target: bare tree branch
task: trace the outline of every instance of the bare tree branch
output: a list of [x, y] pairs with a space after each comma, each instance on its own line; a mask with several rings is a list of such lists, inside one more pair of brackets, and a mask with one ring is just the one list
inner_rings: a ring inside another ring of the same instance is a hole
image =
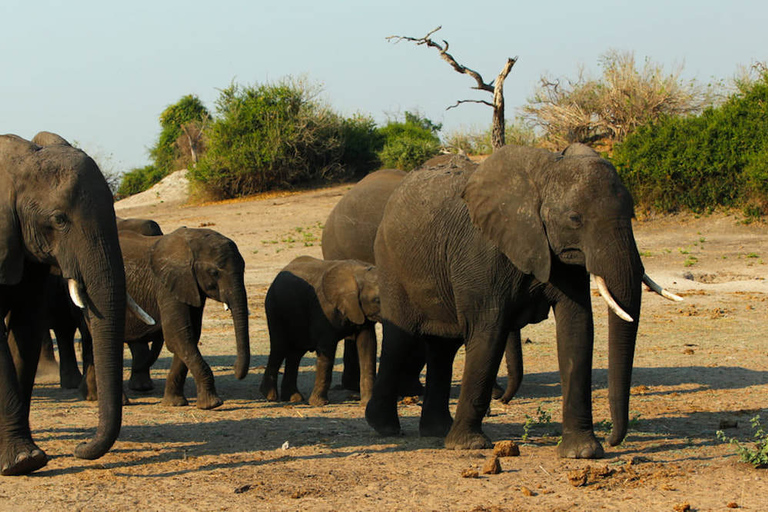
[[504, 145], [504, 110], [503, 83], [519, 57], [509, 58], [504, 67], [492, 84], [486, 83], [480, 73], [457, 62], [455, 58], [448, 53], [449, 43], [444, 39], [441, 46], [430, 37], [443, 27], [439, 26], [420, 38], [393, 35], [385, 38], [389, 41], [396, 43], [404, 40], [437, 49], [441, 58], [447, 62], [455, 71], [472, 77], [477, 84], [473, 89], [489, 92], [493, 95], [493, 103], [481, 100], [460, 100], [454, 105], [445, 110], [449, 110], [458, 106], [463, 103], [478, 103], [490, 106], [494, 109], [492, 129], [492, 146], [496, 149]]

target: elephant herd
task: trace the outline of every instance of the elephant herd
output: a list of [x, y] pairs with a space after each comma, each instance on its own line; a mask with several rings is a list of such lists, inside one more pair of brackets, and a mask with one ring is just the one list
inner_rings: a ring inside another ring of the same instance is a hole
[[[557, 452], [565, 458], [596, 458], [604, 452], [592, 429], [591, 390], [593, 335], [590, 275], [609, 308], [609, 398], [613, 427], [608, 444], [620, 444], [627, 432], [629, 393], [643, 282], [669, 298], [677, 298], [655, 285], [645, 273], [632, 231], [633, 201], [611, 164], [586, 146], [572, 145], [560, 153], [507, 145], [478, 165], [463, 157], [439, 156], [412, 173], [384, 169], [368, 175], [343, 196], [326, 221], [322, 241], [323, 260], [303, 255], [282, 268], [270, 286], [264, 302], [270, 338], [270, 354], [259, 390], [267, 400], [304, 401], [296, 383], [300, 360], [307, 351], [317, 352], [316, 377], [309, 404], [326, 405], [337, 343], [345, 338], [343, 387], [359, 390], [368, 424], [380, 435], [399, 435], [397, 396], [423, 394], [419, 435], [443, 437], [447, 448], [473, 449], [493, 446], [481, 426], [493, 395], [507, 402], [516, 392], [524, 373], [519, 329], [554, 314], [563, 399], [563, 436]], [[249, 313], [244, 280], [244, 261], [234, 241], [212, 230], [184, 228], [165, 234], [154, 221], [116, 218], [109, 189], [94, 160], [57, 135], [42, 131], [29, 142], [15, 135], [0, 135], [0, 331], [0, 472], [4, 475], [26, 474], [45, 466], [48, 457], [33, 442], [28, 413], [39, 359], [52, 356], [49, 328], [56, 334], [62, 387], [79, 387], [87, 397], [98, 400], [99, 420], [95, 436], [75, 449], [75, 456], [94, 460], [109, 451], [119, 434], [125, 397], [122, 388], [123, 342], [133, 353], [129, 388], [143, 392], [153, 387], [148, 372], [164, 344], [173, 355], [162, 404], [187, 405], [182, 388], [189, 370], [196, 384], [198, 409], [213, 409], [221, 404], [210, 368], [198, 350], [205, 300], [219, 301], [232, 313], [237, 354], [235, 376], [244, 379], [250, 366]], [[448, 411], [454, 356], [463, 344], [467, 354], [455, 418]], [[74, 351], [74, 330], [80, 330], [83, 350], [83, 374], [78, 369]], [[507, 362], [507, 389], [498, 390], [495, 378], [504, 354]], [[375, 323], [381, 323], [383, 335], [378, 368]], [[426, 364], [426, 379], [423, 387], [418, 377]], [[285, 366], [278, 393], [278, 373]]]

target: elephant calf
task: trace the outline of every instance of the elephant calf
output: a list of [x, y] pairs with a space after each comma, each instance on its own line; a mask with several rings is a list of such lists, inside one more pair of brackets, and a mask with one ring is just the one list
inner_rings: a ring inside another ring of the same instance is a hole
[[361, 403], [366, 404], [371, 395], [375, 370], [376, 355], [375, 322], [379, 322], [379, 293], [377, 272], [374, 266], [357, 260], [321, 260], [303, 255], [294, 260], [276, 276], [266, 295], [265, 306], [270, 337], [270, 355], [260, 389], [266, 400], [278, 401], [277, 374], [285, 359], [285, 367], [280, 396], [285, 401], [297, 402], [305, 400], [297, 388], [297, 377], [300, 360], [307, 351], [317, 351], [317, 360], [315, 384], [309, 400], [310, 405], [320, 406], [328, 403], [328, 392], [338, 341], [349, 336], [356, 336], [361, 371], [360, 376]]

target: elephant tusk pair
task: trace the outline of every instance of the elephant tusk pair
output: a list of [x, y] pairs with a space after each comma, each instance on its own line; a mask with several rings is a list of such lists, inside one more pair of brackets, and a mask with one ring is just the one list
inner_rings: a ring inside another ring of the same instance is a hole
[[680, 301], [684, 300], [683, 298], [666, 290], [659, 285], [651, 279], [648, 275], [644, 273], [643, 277], [643, 281], [651, 290], [665, 298], [675, 301]]
[[606, 283], [604, 279], [598, 275], [594, 275], [596, 285], [601, 296], [608, 306], [618, 317], [627, 322], [634, 322], [633, 318], [622, 309], [611, 295]]
[[[68, 279], [68, 288], [71, 300], [79, 309], [86, 309], [86, 304], [85, 295], [81, 285], [75, 279]], [[126, 302], [128, 309], [134, 313], [141, 320], [148, 325], [155, 325], [155, 320], [139, 306], [131, 296], [126, 293]]]

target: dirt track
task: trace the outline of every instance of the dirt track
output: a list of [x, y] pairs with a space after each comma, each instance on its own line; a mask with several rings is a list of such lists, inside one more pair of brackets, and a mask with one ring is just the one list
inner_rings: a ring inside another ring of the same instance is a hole
[[[320, 255], [319, 236], [326, 215], [349, 186], [339, 186], [312, 192], [193, 207], [167, 202], [118, 210], [119, 216], [155, 218], [167, 232], [181, 226], [209, 226], [236, 240], [247, 263], [246, 277], [251, 311], [252, 369], [247, 379], [238, 382], [232, 375], [235, 351], [230, 318], [215, 302], [207, 307], [201, 350], [216, 374], [217, 387], [226, 404], [213, 412], [195, 409], [192, 378], [186, 380], [191, 407], [167, 408], [159, 404], [170, 359], [165, 351], [153, 372], [156, 391], [143, 397], [129, 392], [133, 405], [125, 408], [122, 435], [112, 451], [97, 462], [73, 458], [74, 445], [92, 434], [96, 423], [96, 405], [79, 401], [76, 391], [59, 390], [57, 377], [42, 377], [34, 392], [31, 420], [35, 438], [51, 458], [48, 466], [31, 476], [0, 479], [0, 507], [4, 510], [324, 510], [670, 510], [687, 502], [695, 510], [725, 510], [729, 502], [749, 510], [768, 510], [768, 476], [737, 461], [732, 448], [717, 441], [714, 433], [722, 425], [739, 425], [726, 430], [727, 435], [750, 439], [749, 418], [760, 412], [768, 424], [768, 319], [766, 273], [768, 230], [764, 225], [745, 226], [732, 216], [684, 216], [638, 221], [634, 229], [649, 275], [687, 299], [680, 304], [645, 293], [635, 364], [631, 405], [633, 420], [627, 440], [597, 461], [560, 460], [554, 453], [560, 418], [560, 391], [552, 320], [523, 330], [526, 375], [518, 397], [506, 406], [495, 402], [484, 427], [493, 440], [513, 439], [522, 444], [520, 457], [501, 459], [502, 473], [463, 479], [462, 471], [483, 465], [491, 451], [446, 451], [436, 439], [418, 439], [418, 402], [399, 406], [406, 436], [386, 439], [377, 437], [364, 421], [362, 410], [347, 391], [331, 391], [332, 404], [323, 408], [266, 403], [257, 392], [269, 346], [262, 304], [267, 287], [278, 270], [298, 254]], [[608, 419], [606, 325], [604, 307], [595, 300], [596, 339], [593, 401], [596, 421], [601, 428]], [[312, 387], [314, 357], [305, 357], [299, 383], [306, 396]], [[461, 353], [455, 366], [454, 407], [463, 364]], [[333, 378], [338, 382], [340, 363]]]

